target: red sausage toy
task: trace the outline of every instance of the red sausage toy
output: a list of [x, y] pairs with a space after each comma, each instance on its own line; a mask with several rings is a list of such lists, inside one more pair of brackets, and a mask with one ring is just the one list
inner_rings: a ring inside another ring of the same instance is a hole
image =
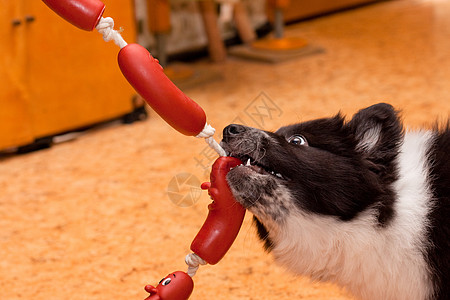
[[63, 18], [75, 26], [79, 28], [84, 30], [91, 31], [95, 28], [103, 14], [105, 7], [104, 3], [99, 0], [42, 0], [46, 5]]
[[[183, 134], [195, 136], [199, 134], [204, 128], [206, 124], [206, 115], [202, 108], [176, 87], [164, 73], [162, 68], [157, 60], [153, 58], [145, 48], [137, 44], [129, 44], [121, 49], [118, 56], [118, 60], [119, 66], [124, 76], [135, 89], [158, 114], [171, 126]], [[43, 0], [43, 2], [58, 14], [69, 22], [78, 27], [85, 30], [93, 30], [97, 25], [103, 14], [105, 6], [100, 0]]]
[[199, 134], [203, 129], [206, 123], [206, 115], [202, 108], [195, 102], [188, 97], [180, 90], [175, 85], [164, 73], [162, 68], [157, 60], [153, 58], [145, 48], [137, 44], [129, 44], [120, 50], [118, 57], [118, 62], [122, 72], [125, 77], [134, 88], [163, 119], [174, 128], [183, 134], [195, 136]]
[[[137, 44], [126, 45], [118, 42], [121, 48], [118, 57], [118, 63], [123, 74], [129, 82], [135, 89], [162, 118], [174, 128], [185, 135], [198, 136], [206, 126], [206, 115], [202, 108], [182, 92], [168, 79], [158, 61], [152, 57], [145, 48]], [[208, 207], [209, 211], [206, 221], [191, 244], [191, 250], [209, 264], [215, 264], [221, 260], [233, 243], [242, 224], [245, 214], [245, 209], [238, 203], [234, 199], [226, 180], [226, 176], [230, 169], [243, 163], [238, 159], [224, 156], [218, 158], [213, 165], [210, 177], [211, 183], [203, 183], [202, 188], [207, 189], [213, 201]], [[99, 0], [41, 0], [63, 18], [79, 28], [90, 31], [96, 27], [104, 13], [105, 5]], [[151, 294], [145, 300], [187, 300], [193, 291], [193, 281], [189, 275], [180, 271], [167, 275], [156, 287], [149, 285], [144, 289]]]
[[238, 203], [234, 199], [226, 180], [226, 176], [230, 169], [243, 163], [239, 159], [232, 157], [219, 157], [212, 166], [212, 170], [210, 175], [211, 183], [204, 183], [201, 188], [207, 189], [213, 201], [208, 207], [209, 211], [206, 221], [193, 241], [190, 249], [208, 263], [213, 265], [221, 260], [233, 243], [241, 227], [245, 214], [245, 209]]
[[180, 271], [176, 271], [162, 279], [156, 287], [149, 285], [145, 286], [145, 290], [151, 294], [144, 300], [187, 300], [190, 296], [193, 290], [194, 285], [193, 281], [191, 277], [185, 273]]

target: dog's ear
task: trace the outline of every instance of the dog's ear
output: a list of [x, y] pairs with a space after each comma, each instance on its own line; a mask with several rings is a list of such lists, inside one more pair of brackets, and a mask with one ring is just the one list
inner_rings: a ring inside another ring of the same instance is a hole
[[352, 120], [348, 124], [355, 137], [357, 144], [357, 151], [363, 154], [364, 157], [379, 167], [383, 165], [385, 166], [392, 163], [398, 153], [398, 150], [402, 141], [403, 133], [403, 128], [397, 111], [390, 104], [380, 103], [361, 110], [353, 116]]

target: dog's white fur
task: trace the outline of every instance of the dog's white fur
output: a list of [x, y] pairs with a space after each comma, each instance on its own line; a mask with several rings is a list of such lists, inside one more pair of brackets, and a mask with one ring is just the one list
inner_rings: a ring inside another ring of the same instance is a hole
[[[372, 300], [416, 300], [426, 299], [432, 294], [432, 285], [427, 264], [421, 251], [426, 247], [422, 243], [426, 241], [427, 217], [431, 204], [428, 176], [429, 168], [426, 155], [433, 136], [431, 132], [407, 132], [405, 136], [397, 161], [399, 173], [399, 178], [394, 184], [397, 200], [394, 207], [395, 215], [392, 221], [385, 227], [379, 227], [374, 210], [368, 209], [350, 221], [344, 222], [334, 217], [306, 213], [294, 208], [282, 223], [274, 223], [268, 218], [261, 218], [262, 223], [268, 228], [270, 238], [274, 241], [273, 253], [277, 262], [296, 273], [310, 276], [317, 280], [332, 281], [348, 288], [350, 292], [361, 299]], [[368, 135], [364, 146], [371, 147], [380, 131], [375, 131]], [[288, 193], [276, 193], [288, 197]], [[292, 203], [292, 201], [282, 201], [282, 203]]]

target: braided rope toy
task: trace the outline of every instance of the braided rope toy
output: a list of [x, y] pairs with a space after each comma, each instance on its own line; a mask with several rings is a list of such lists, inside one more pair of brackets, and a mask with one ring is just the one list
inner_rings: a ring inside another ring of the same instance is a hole
[[156, 287], [148, 285], [144, 289], [151, 294], [145, 300], [184, 300], [189, 298], [193, 290], [193, 283], [192, 278], [196, 273], [200, 265], [215, 264], [221, 260], [233, 243], [241, 227], [245, 214], [245, 209], [235, 201], [226, 181], [226, 175], [230, 169], [243, 163], [239, 159], [228, 157], [223, 149], [214, 138], [215, 129], [206, 122], [206, 115], [202, 108], [175, 86], [165, 74], [159, 62], [143, 47], [137, 44], [128, 44], [114, 27], [114, 20], [109, 17], [103, 18], [105, 4], [99, 0], [42, 0], [47, 6], [67, 21], [79, 28], [88, 31], [97, 30], [106, 42], [113, 41], [120, 49], [118, 56], [118, 64], [125, 78], [150, 106], [170, 125], [182, 134], [205, 139], [208, 145], [218, 153], [219, 157], [213, 164], [210, 176], [210, 182], [202, 183], [202, 189], [207, 190], [213, 201], [208, 207], [209, 211], [207, 218], [190, 246], [193, 253], [187, 255], [185, 261], [188, 266], [187, 273], [179, 271], [170, 274], [161, 280]]

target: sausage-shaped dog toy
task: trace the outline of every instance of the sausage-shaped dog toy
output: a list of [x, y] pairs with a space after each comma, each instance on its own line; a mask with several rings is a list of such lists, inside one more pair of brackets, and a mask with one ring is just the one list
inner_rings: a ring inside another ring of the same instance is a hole
[[207, 189], [213, 201], [208, 207], [209, 211], [207, 218], [191, 245], [191, 250], [208, 263], [214, 265], [220, 261], [232, 245], [241, 227], [245, 214], [245, 208], [235, 201], [230, 189], [226, 180], [226, 175], [231, 169], [243, 163], [238, 159], [233, 157], [219, 157], [212, 166], [212, 170], [210, 175], [211, 183], [206, 183], [202, 184], [202, 189]]
[[202, 108], [195, 102], [188, 97], [180, 90], [175, 85], [164, 73], [162, 68], [157, 60], [153, 58], [145, 48], [137, 44], [129, 44], [120, 50], [118, 57], [119, 66], [123, 74], [128, 81], [134, 88], [159, 115], [171, 126], [182, 134], [196, 136], [202, 131], [206, 123], [206, 115]]
[[[157, 60], [153, 58], [145, 48], [137, 44], [128, 44], [121, 49], [118, 55], [118, 60], [119, 66], [123, 74], [128, 81], [134, 88], [159, 115], [170, 125], [181, 133], [187, 135], [197, 136], [205, 128], [206, 122], [206, 115], [202, 108], [195, 102], [188, 97], [180, 90], [176, 86], [164, 73], [162, 68]], [[104, 12], [105, 6], [100, 0], [43, 0], [43, 2], [58, 14], [72, 24], [82, 29], [90, 31], [96, 27]]]
[[105, 8], [105, 4], [99, 0], [42, 0], [46, 5], [63, 18], [69, 22], [73, 25], [79, 28], [84, 30], [91, 31], [95, 28], [102, 16]]
[[145, 290], [151, 294], [144, 300], [187, 300], [190, 296], [193, 290], [194, 284], [192, 278], [186, 273], [181, 271], [177, 271], [170, 274], [163, 278], [156, 287], [149, 285], [145, 286]]

